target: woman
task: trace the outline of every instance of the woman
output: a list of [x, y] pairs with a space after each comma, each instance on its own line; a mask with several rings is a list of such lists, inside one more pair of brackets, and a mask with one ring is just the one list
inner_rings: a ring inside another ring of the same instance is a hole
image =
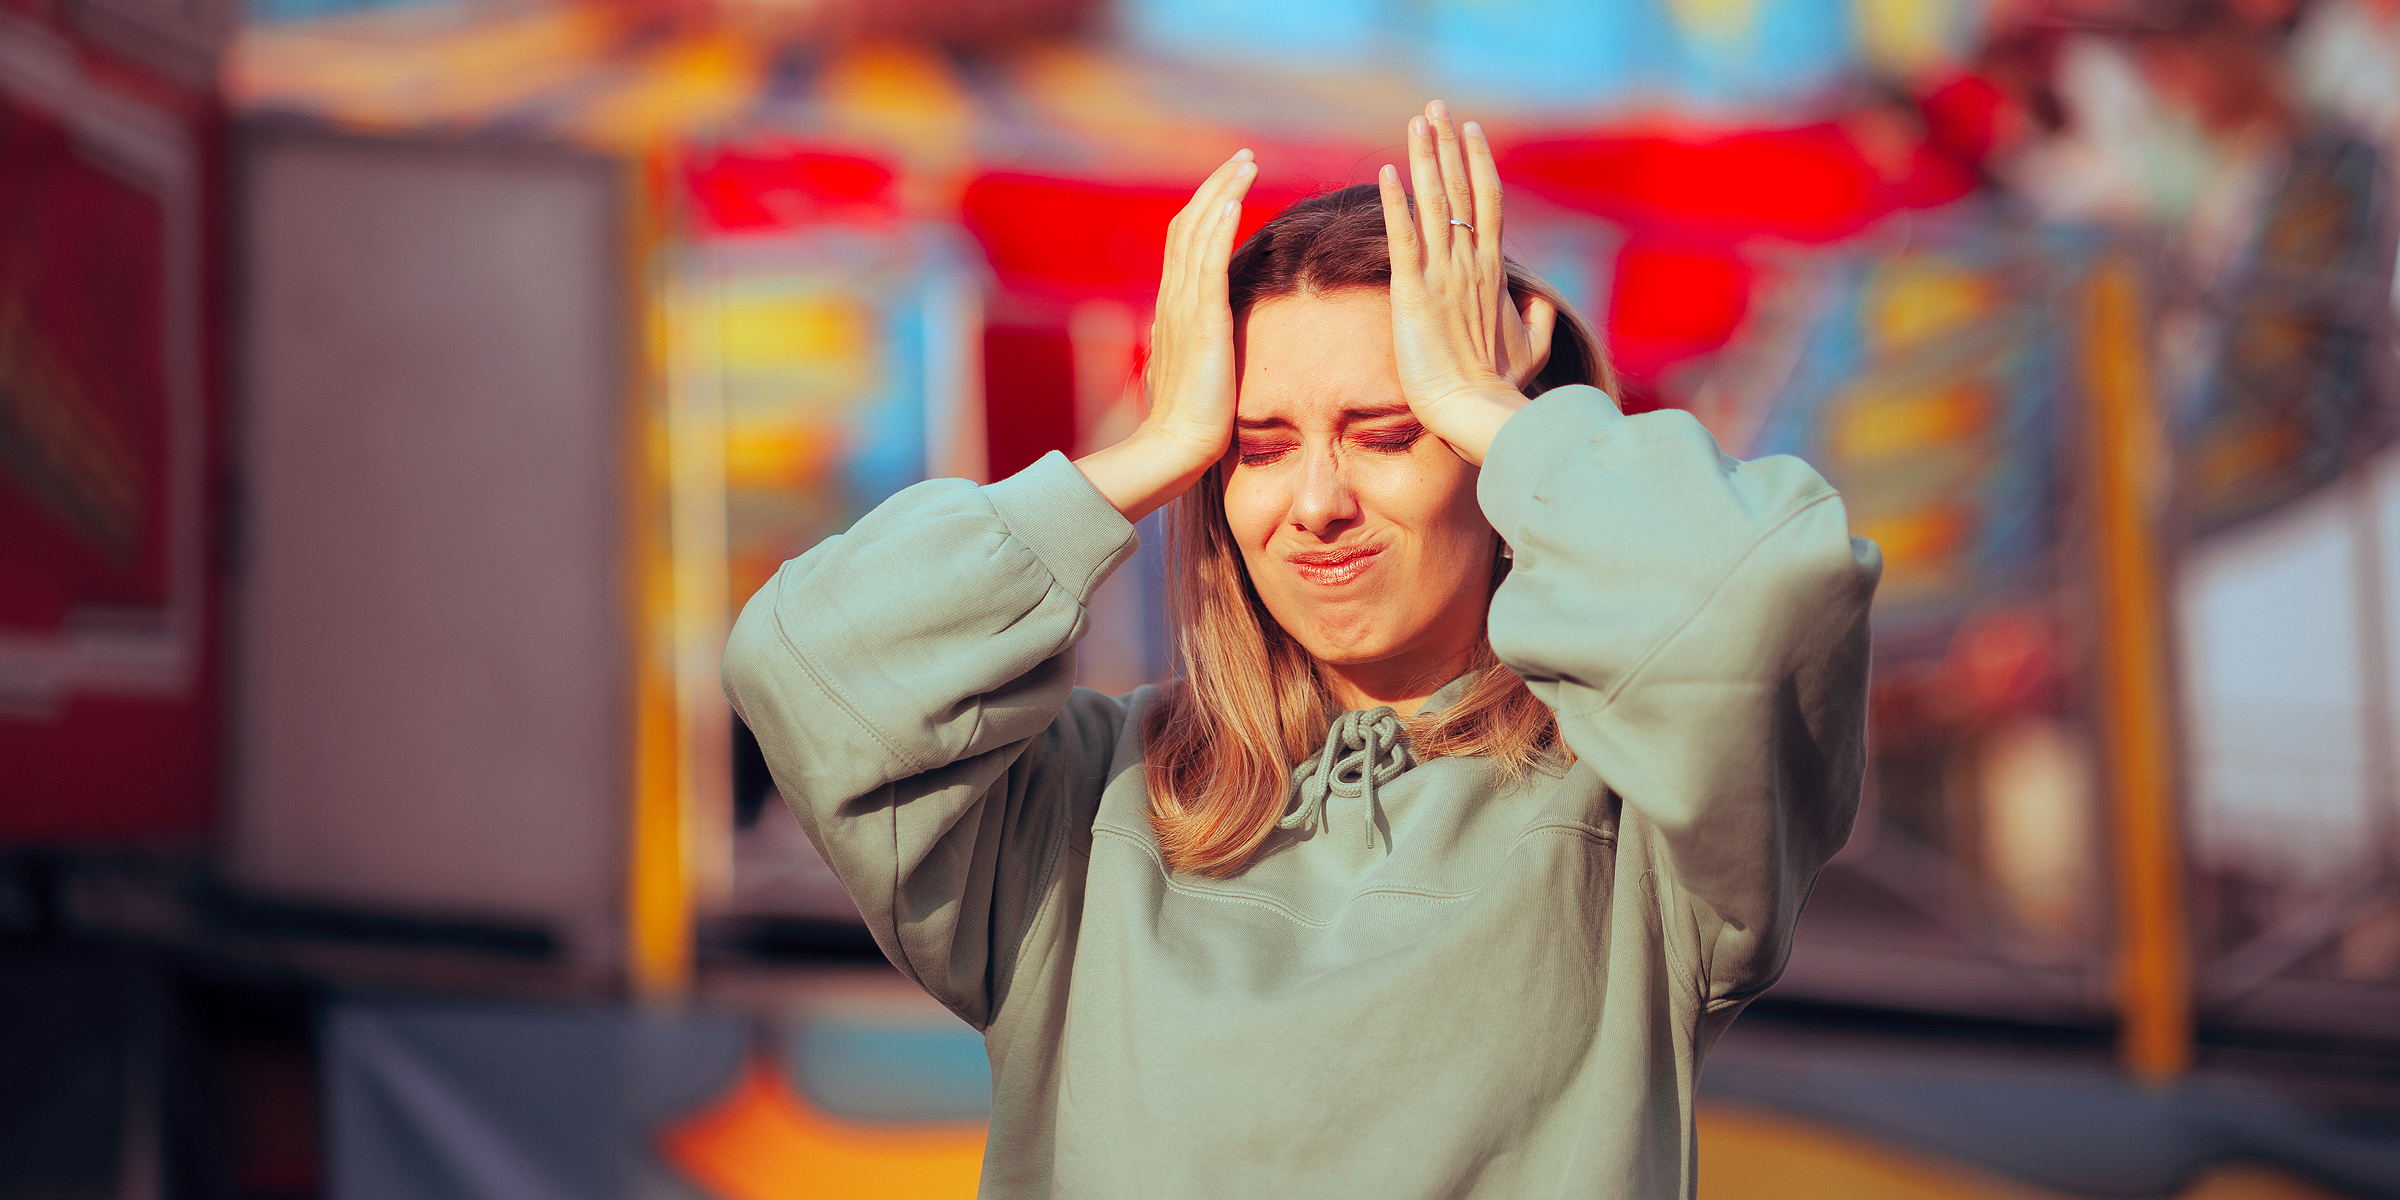
[[[785, 567], [745, 608], [726, 655], [726, 684], [788, 798], [894, 963], [987, 1037], [995, 1095], [984, 1196], [1673, 1196], [1693, 1189], [1692, 1088], [1702, 1056], [1744, 1003], [1774, 980], [1813, 874], [1847, 836], [1861, 772], [1868, 602], [1880, 569], [1874, 546], [1848, 537], [1840, 498], [1798, 460], [1731, 461], [1686, 414], [1619, 415], [1595, 344], [1551, 292], [1500, 255], [1501, 189], [1487, 142], [1435, 103], [1409, 126], [1414, 211], [1396, 176], [1297, 204], [1233, 252], [1239, 200], [1256, 171], [1245, 151], [1216, 171], [1171, 225], [1142, 427], [1124, 442], [1072, 463], [1055, 454], [999, 484], [934, 481], [908, 490]], [[1132, 522], [1180, 496], [1173, 548], [1182, 677], [1118, 700], [1070, 687], [1087, 597], [1136, 546]]]

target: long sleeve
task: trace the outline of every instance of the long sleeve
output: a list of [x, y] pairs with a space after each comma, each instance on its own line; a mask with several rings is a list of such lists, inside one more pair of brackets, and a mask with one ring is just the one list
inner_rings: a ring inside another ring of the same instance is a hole
[[1133, 530], [1066, 459], [1054, 453], [1009, 480], [983, 487], [949, 479], [913, 486], [785, 566], [747, 603], [729, 638], [722, 678], [733, 706], [756, 733], [779, 788], [856, 903], [878, 943], [894, 964], [978, 1029], [996, 1016], [1014, 958], [1075, 829], [1088, 829], [1123, 715], [1114, 700], [1072, 687], [1074, 645], [1086, 629], [1085, 601], [1137, 544]]
[[1647, 848], [1667, 935], [1696, 959], [1689, 965], [1711, 1004], [1737, 1001], [1767, 986], [1780, 973], [1794, 923], [1816, 873], [1849, 835], [1863, 770], [1869, 603], [1882, 566], [1875, 544], [1848, 536], [1842, 500], [1817, 473], [1794, 457], [1735, 462], [1691, 415], [1670, 410], [1627, 418], [1597, 389], [1568, 386], [1542, 395], [1508, 421], [1493, 444], [1478, 485], [1481, 504], [1514, 553], [1514, 567], [1492, 601], [1489, 624], [1494, 651], [1556, 711], [1566, 743], [1622, 803], [1619, 837]]

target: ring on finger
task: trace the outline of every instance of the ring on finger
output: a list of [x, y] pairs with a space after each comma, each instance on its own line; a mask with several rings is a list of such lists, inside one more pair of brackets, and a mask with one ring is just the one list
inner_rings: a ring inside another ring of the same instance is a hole
[[1448, 223], [1453, 226], [1461, 226], [1473, 231], [1475, 227], [1472, 223], [1454, 218], [1450, 218]]

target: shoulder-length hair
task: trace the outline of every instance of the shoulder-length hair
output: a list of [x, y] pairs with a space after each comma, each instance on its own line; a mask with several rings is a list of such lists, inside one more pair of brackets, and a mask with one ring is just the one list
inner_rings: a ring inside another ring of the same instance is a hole
[[[1143, 730], [1151, 822], [1167, 862], [1175, 870], [1218, 876], [1234, 875], [1250, 861], [1284, 813], [1293, 765], [1320, 750], [1338, 708], [1313, 659], [1263, 606], [1231, 535], [1223, 502], [1225, 467], [1221, 462], [1169, 509], [1167, 548], [1170, 602], [1181, 667], [1147, 715]], [[1299, 201], [1253, 234], [1231, 257], [1229, 297], [1237, 324], [1264, 299], [1390, 286], [1390, 259], [1377, 188], [1362, 184]], [[1476, 678], [1459, 701], [1408, 723], [1409, 748], [1419, 760], [1450, 756], [1484, 756], [1510, 779], [1565, 755], [1554, 716], [1480, 638], [1473, 663]], [[1565, 384], [1592, 384], [1614, 394], [1616, 380], [1600, 343], [1555, 288], [1514, 261], [1508, 261], [1508, 287], [1519, 304], [1539, 295], [1558, 309], [1548, 361], [1525, 390], [1529, 396]], [[1490, 585], [1497, 587], [1510, 564], [1496, 555]]]

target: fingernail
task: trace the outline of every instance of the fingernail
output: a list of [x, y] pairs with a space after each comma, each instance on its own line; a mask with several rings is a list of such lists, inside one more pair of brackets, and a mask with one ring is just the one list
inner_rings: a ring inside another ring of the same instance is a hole
[[1428, 122], [1423, 116], [1413, 117], [1410, 128], [1412, 136], [1422, 136], [1427, 132]]
[[1232, 157], [1233, 161], [1249, 161], [1253, 156], [1253, 152], [1248, 148], [1239, 149]]
[[1390, 164], [1385, 164], [1380, 169], [1378, 175], [1379, 182], [1389, 184], [1397, 182], [1397, 173], [1395, 167]]
[[1239, 211], [1240, 203], [1238, 200], [1228, 200], [1222, 211], [1222, 215], [1228, 217], [1234, 216]]
[[1250, 161], [1244, 161], [1236, 170], [1237, 176], [1247, 176], [1254, 173], [1257, 169], [1255, 163]]
[[1445, 102], [1439, 99], [1434, 99], [1429, 104], [1428, 108], [1431, 115], [1437, 119], [1446, 119], [1449, 115]]
[[1478, 123], [1470, 120], [1462, 126], [1464, 135], [1481, 139], [1484, 135]]

